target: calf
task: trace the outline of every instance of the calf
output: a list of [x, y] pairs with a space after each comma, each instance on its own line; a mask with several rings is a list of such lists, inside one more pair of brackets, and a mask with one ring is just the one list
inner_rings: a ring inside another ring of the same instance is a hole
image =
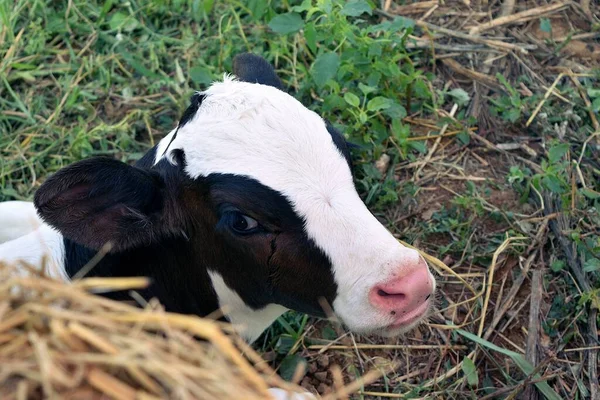
[[[331, 125], [282, 90], [282, 85], [271, 65], [257, 55], [243, 54], [234, 59], [234, 73], [193, 96], [177, 127], [133, 166], [108, 158], [92, 158], [69, 165], [51, 176], [35, 194], [34, 204], [44, 224], [34, 232], [0, 246], [0, 260], [24, 259], [36, 264], [46, 252], [50, 255], [50, 274], [68, 280], [81, 275], [115, 277], [150, 276], [151, 286], [139, 293], [147, 299], [157, 297], [168, 310], [204, 316], [222, 307], [233, 324], [243, 327], [242, 336], [253, 342], [276, 318], [289, 309], [324, 317], [323, 300], [351, 331], [391, 336], [414, 327], [427, 313], [436, 284], [423, 258], [415, 251], [402, 246], [367, 209], [354, 187], [349, 152], [344, 139]], [[101, 248], [107, 253], [90, 271], [81, 271]]]

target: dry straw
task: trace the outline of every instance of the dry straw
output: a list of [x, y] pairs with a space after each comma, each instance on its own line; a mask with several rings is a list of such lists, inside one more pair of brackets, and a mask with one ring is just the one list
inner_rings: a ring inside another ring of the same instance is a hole
[[212, 320], [168, 313], [152, 302], [145, 309], [114, 301], [89, 293], [110, 289], [139, 289], [147, 284], [146, 279], [84, 279], [72, 284], [57, 282], [38, 273], [21, 273], [25, 269], [0, 264], [0, 368], [0, 399], [46, 398], [51, 399], [85, 399], [108, 398], [123, 400], [167, 398], [186, 399], [222, 399], [227, 398], [268, 399], [267, 387], [278, 387], [296, 390], [301, 389], [283, 381], [265, 364], [257, 365], [249, 361], [260, 362], [261, 358], [248, 347], [243, 347], [244, 357], [237, 338], [226, 325]]

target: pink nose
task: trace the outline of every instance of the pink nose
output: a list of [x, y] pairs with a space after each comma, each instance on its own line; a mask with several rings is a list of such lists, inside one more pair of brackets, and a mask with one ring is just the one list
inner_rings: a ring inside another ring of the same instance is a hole
[[408, 314], [422, 306], [431, 296], [434, 290], [432, 278], [424, 261], [421, 262], [418, 267], [412, 270], [407, 274], [378, 285], [371, 289], [369, 299], [372, 305], [379, 309], [400, 317], [401, 315]]

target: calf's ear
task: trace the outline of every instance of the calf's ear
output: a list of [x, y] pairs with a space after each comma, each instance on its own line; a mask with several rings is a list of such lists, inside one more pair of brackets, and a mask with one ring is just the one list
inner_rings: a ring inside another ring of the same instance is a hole
[[165, 204], [164, 193], [164, 184], [160, 176], [149, 171], [130, 166], [117, 160], [97, 157], [77, 162], [62, 169], [48, 179], [35, 194], [34, 203], [40, 217], [47, 223], [55, 228], [66, 237], [89, 248], [97, 250], [110, 243], [112, 252], [116, 252], [140, 245], [153, 243], [165, 230], [163, 225]]
[[251, 83], [257, 83], [272, 86], [282, 90], [283, 86], [272, 65], [263, 58], [257, 55], [250, 53], [243, 53], [234, 57], [233, 62], [233, 73], [239, 80]]

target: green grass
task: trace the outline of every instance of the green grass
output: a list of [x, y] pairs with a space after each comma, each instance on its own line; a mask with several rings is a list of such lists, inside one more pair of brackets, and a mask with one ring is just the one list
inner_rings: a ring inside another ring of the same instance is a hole
[[[232, 57], [243, 50], [259, 53], [273, 63], [291, 94], [335, 124], [357, 148], [353, 152], [356, 168], [356, 183], [362, 197], [396, 235], [450, 262], [458, 273], [488, 274], [494, 253], [508, 237], [524, 236], [529, 239], [507, 249], [503, 263], [536, 252], [536, 268], [547, 268], [543, 289], [551, 298], [543, 323], [544, 333], [558, 343], [552, 351], [587, 345], [586, 330], [600, 302], [600, 162], [592, 115], [600, 111], [600, 74], [592, 71], [574, 79], [562, 78], [555, 87], [560, 96], [550, 95], [536, 112], [548, 88], [528, 75], [496, 76], [500, 89], [483, 100], [493, 127], [540, 143], [534, 156], [517, 158], [485, 145], [477, 138], [489, 132], [472, 133], [479, 122], [469, 115], [472, 90], [436, 76], [429, 50], [415, 51], [410, 34], [422, 33], [409, 18], [384, 19], [374, 12], [374, 3], [363, 1], [205, 1], [193, 0], [74, 1], [66, 2], [16, 0], [0, 2], [0, 200], [29, 199], [47, 176], [69, 163], [95, 155], [107, 155], [132, 163], [173, 128], [187, 104], [190, 95], [231, 70]], [[420, 381], [393, 383], [400, 372], [388, 375], [382, 389], [415, 397], [435, 393], [446, 398], [475, 398], [501, 382], [515, 387], [527, 379], [521, 370], [497, 373], [504, 366], [483, 348], [483, 355], [475, 365], [481, 382], [473, 382], [472, 365], [465, 362], [458, 377], [424, 388]], [[257, 344], [262, 350], [276, 352], [274, 364], [288, 370], [303, 360], [315, 360], [304, 346], [337, 336], [333, 326], [290, 312], [271, 328]], [[336, 355], [346, 363], [345, 374], [364, 373], [372, 363], [341, 352]], [[465, 294], [448, 283], [440, 300], [440, 308], [451, 307]], [[451, 369], [469, 353], [439, 356], [438, 376]], [[544, 214], [563, 213], [559, 224], [548, 218], [548, 229], [536, 243]], [[482, 299], [468, 304], [474, 315], [468, 330], [476, 331]], [[463, 161], [474, 151], [488, 162], [488, 166]], [[589, 286], [582, 286], [573, 275], [573, 268], [582, 269]], [[376, 168], [375, 163], [384, 153], [391, 158], [385, 169]], [[446, 136], [433, 154], [435, 138], [446, 124]], [[519, 268], [508, 272], [508, 283], [519, 278]], [[451, 342], [473, 344], [453, 332]], [[508, 136], [491, 136], [487, 140], [519, 141]], [[423, 341], [442, 340], [438, 331]], [[473, 278], [472, 284], [481, 289], [484, 281]], [[562, 364], [551, 364], [550, 373], [559, 371]], [[418, 163], [433, 156], [420, 172]], [[496, 338], [495, 345], [515, 349]], [[448, 114], [455, 103], [458, 108], [453, 118]], [[472, 175], [483, 176], [483, 180], [463, 179]], [[522, 92], [523, 85], [532, 90], [532, 96]], [[382, 358], [403, 358], [390, 352]], [[446, 317], [445, 323], [452, 324], [456, 315]], [[525, 124], [535, 112], [532, 125]], [[559, 52], [553, 45], [551, 57]]]
[[174, 1], [88, 3], [74, 1], [68, 9], [40, 1], [19, 1], [14, 4], [5, 1], [0, 7], [0, 15], [5, 26], [1, 85], [2, 109], [12, 111], [1, 115], [3, 163], [0, 173], [0, 200], [31, 197], [39, 178], [75, 160], [98, 154], [110, 154], [127, 161], [139, 157], [148, 146], [172, 128], [193, 90], [205, 88], [212, 80], [231, 70], [233, 55], [243, 51], [257, 52], [273, 62], [289, 90], [309, 107], [319, 111], [336, 125], [342, 125], [349, 140], [362, 146], [357, 155], [360, 187], [368, 193], [368, 203], [381, 204], [397, 200], [392, 180], [381, 182], [381, 175], [369, 162], [387, 148], [397, 160], [415, 157], [415, 150], [424, 151], [424, 143], [406, 141], [410, 131], [400, 120], [409, 113], [419, 113], [434, 106], [429, 87], [429, 76], [418, 69], [419, 61], [402, 48], [413, 23], [405, 19], [374, 25], [370, 22], [371, 9], [355, 18], [357, 7], [342, 7], [340, 2], [320, 2], [320, 6], [301, 5], [289, 8], [285, 3], [257, 1], [248, 3], [222, 2], [211, 8], [209, 3]]

